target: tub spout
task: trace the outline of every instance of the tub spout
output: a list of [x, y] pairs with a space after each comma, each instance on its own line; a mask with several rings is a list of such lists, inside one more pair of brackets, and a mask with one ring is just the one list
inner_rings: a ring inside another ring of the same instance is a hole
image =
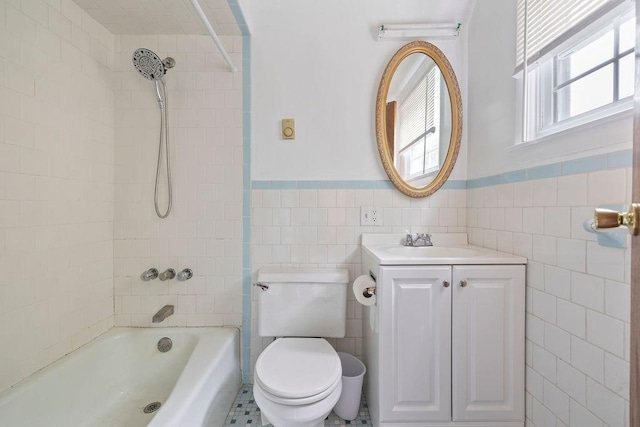
[[163, 307], [153, 316], [152, 321], [154, 323], [159, 323], [166, 319], [168, 317], [174, 314], [174, 306], [172, 305], [166, 305]]

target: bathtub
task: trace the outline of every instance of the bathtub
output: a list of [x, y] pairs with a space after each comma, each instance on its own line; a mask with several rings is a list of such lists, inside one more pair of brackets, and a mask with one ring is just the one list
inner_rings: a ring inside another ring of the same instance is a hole
[[[222, 426], [240, 386], [239, 347], [239, 331], [233, 328], [115, 328], [0, 394], [0, 426], [128, 426]], [[169, 337], [173, 342], [173, 348], [165, 353], [158, 351], [157, 344], [161, 337]], [[154, 402], [161, 402], [161, 407], [152, 413], [145, 413], [143, 408]]]

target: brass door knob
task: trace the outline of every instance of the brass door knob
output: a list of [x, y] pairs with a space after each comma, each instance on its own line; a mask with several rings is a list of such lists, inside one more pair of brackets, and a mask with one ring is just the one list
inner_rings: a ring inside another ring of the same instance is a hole
[[597, 230], [612, 228], [616, 228], [620, 226], [626, 226], [631, 234], [638, 235], [640, 231], [640, 221], [637, 219], [640, 218], [640, 204], [632, 203], [627, 213], [621, 213], [610, 209], [596, 208], [594, 214], [594, 222], [593, 226]]

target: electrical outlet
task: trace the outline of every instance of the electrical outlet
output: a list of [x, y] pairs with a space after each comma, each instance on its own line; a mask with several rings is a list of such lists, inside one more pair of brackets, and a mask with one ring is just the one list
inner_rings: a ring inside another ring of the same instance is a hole
[[378, 208], [370, 206], [362, 206], [361, 209], [361, 225], [366, 226], [382, 226], [382, 210]]

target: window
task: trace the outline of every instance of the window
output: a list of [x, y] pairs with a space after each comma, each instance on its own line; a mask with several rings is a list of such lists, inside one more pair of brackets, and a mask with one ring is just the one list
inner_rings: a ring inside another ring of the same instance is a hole
[[[594, 0], [576, 0], [547, 5], [547, 9], [560, 8], [572, 3], [588, 3], [578, 16], [570, 9], [548, 13], [547, 23], [541, 17], [540, 4], [550, 0], [519, 0], [517, 61], [516, 71], [527, 87], [523, 99], [524, 142], [534, 140], [631, 108], [631, 98], [633, 94], [634, 72], [635, 18], [631, 2], [606, 2]], [[559, 25], [564, 32], [550, 35], [549, 25]], [[526, 4], [527, 10], [527, 37], [523, 35], [524, 8]], [[524, 67], [525, 40], [528, 60]], [[563, 16], [564, 23], [560, 25], [558, 16]], [[522, 78], [525, 67], [527, 78]]]
[[417, 83], [399, 103], [398, 108], [398, 138], [397, 153], [395, 157], [396, 168], [401, 176], [407, 181], [419, 179], [439, 169], [440, 121], [440, 95], [441, 75], [438, 66], [433, 66], [426, 73], [421, 75]]

